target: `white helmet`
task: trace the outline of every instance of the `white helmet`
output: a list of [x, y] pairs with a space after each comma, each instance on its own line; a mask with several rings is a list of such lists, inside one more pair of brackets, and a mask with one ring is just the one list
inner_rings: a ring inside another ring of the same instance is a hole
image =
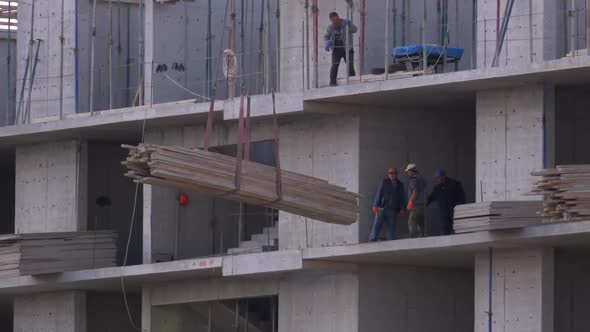
[[417, 168], [416, 164], [412, 163], [411, 163], [409, 164], [408, 164], [404, 172], [408, 172], [410, 170], [415, 170]]

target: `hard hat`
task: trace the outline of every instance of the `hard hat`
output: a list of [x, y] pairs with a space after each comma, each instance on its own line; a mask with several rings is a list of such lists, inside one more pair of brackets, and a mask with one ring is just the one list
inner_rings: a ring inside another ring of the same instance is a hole
[[410, 170], [415, 170], [417, 168], [416, 164], [412, 163], [410, 164], [408, 164], [404, 172], [408, 172]]
[[446, 176], [446, 171], [444, 169], [440, 168], [438, 168], [437, 170], [436, 168], [435, 175], [433, 176], [438, 177]]

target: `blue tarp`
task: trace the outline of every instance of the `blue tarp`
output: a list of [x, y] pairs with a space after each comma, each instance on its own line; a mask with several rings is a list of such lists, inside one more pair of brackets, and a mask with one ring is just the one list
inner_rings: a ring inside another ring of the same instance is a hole
[[[405, 46], [401, 47], [393, 48], [391, 52], [393, 57], [420, 56], [422, 55], [423, 51], [422, 45], [413, 45], [409, 46]], [[455, 60], [460, 60], [464, 53], [464, 48], [454, 47], [446, 47], [447, 58]], [[424, 46], [429, 57], [434, 57], [444, 56], [443, 51], [444, 53], [445, 48], [441, 46], [429, 45]]]

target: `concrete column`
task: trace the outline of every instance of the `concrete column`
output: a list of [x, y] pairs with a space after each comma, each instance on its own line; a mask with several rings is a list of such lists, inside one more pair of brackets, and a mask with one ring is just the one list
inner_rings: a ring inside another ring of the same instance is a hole
[[[15, 227], [16, 233], [84, 231], [87, 225], [86, 215], [87, 205], [87, 143], [74, 140], [16, 147], [16, 189]], [[23, 332], [31, 332], [43, 330], [65, 332], [86, 332], [86, 293], [78, 291], [70, 291], [37, 295], [18, 296], [14, 298], [14, 331]]]
[[[476, 255], [475, 266], [475, 332], [485, 332], [489, 331], [488, 312], [492, 313], [492, 331], [553, 332], [554, 325], [554, 250], [550, 248], [541, 249], [495, 249], [491, 256], [487, 251]], [[492, 261], [492, 269], [490, 274], [490, 257]], [[491, 296], [491, 309], [489, 304]]]
[[76, 140], [18, 146], [16, 150], [15, 209], [15, 233], [52, 232], [59, 232], [85, 230], [87, 226], [87, 144]]
[[551, 167], [554, 163], [555, 137], [555, 91], [554, 87], [541, 84], [532, 84], [526, 86], [513, 88], [489, 90], [477, 92], [476, 130], [476, 201], [509, 200], [529, 200], [534, 198], [522, 195], [529, 191], [534, 180], [530, 175], [531, 171], [545, 167]]

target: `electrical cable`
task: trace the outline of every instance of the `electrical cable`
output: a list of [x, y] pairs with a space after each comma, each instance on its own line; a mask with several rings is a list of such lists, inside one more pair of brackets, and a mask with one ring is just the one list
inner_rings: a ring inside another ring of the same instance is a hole
[[173, 83], [187, 92], [197, 97], [199, 97], [205, 100], [210, 100], [210, 98], [200, 95], [192, 91], [185, 87], [175, 80], [171, 78], [168, 74], [164, 73], [163, 74], [164, 76]]

